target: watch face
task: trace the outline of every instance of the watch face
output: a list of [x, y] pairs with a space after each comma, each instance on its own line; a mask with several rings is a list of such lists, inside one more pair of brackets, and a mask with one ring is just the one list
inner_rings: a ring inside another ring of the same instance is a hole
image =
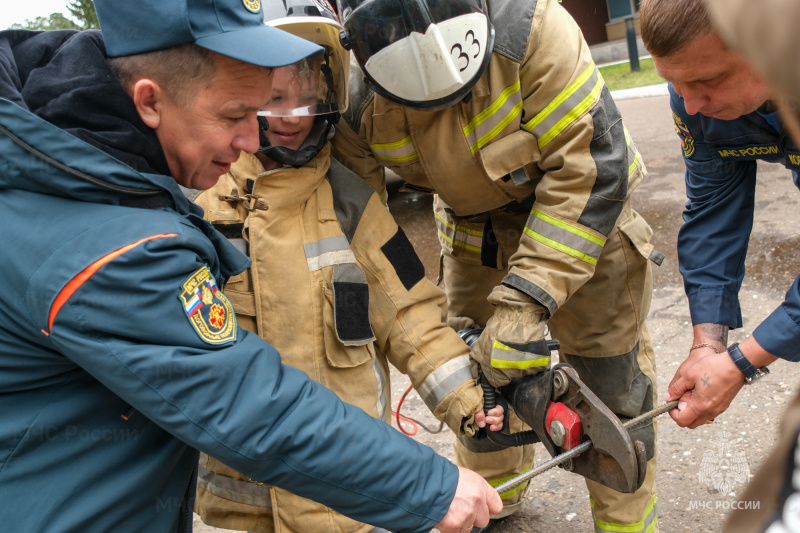
[[770, 372], [768, 368], [764, 367], [765, 368], [757, 369], [756, 371], [752, 376], [746, 377], [746, 383], [750, 384], [751, 383], [769, 374]]

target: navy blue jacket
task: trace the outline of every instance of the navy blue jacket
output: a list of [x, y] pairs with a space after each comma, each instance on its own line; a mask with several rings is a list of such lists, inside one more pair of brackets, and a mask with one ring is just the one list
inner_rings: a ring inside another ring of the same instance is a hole
[[277, 351], [257, 336], [236, 328], [234, 314], [218, 285], [250, 262], [204, 221], [200, 209], [185, 198], [172, 178], [158, 171], [167, 167], [155, 134], [144, 125], [107, 66], [99, 32], [0, 32], [0, 230], [2, 237], [0, 325], [0, 529], [17, 531], [170, 532], [190, 530], [198, 449], [258, 480], [282, 487], [365, 522], [401, 531], [427, 531], [444, 516], [454, 493], [459, 473], [453, 464], [347, 403], [297, 370], [282, 365]]
[[[670, 85], [671, 103], [676, 130], [682, 142], [686, 167], [686, 189], [688, 199], [678, 240], [678, 255], [693, 324], [714, 323], [736, 328], [743, 326], [738, 295], [745, 272], [745, 259], [754, 216], [754, 200], [758, 159], [782, 164], [791, 170], [795, 185], [800, 186], [797, 172], [800, 168], [800, 152], [782, 126], [777, 113], [765, 114], [757, 111], [731, 121], [727, 121], [686, 113], [683, 100]], [[800, 276], [789, 289], [784, 302], [752, 332], [755, 338], [764, 349], [778, 357], [794, 361], [800, 360]]]

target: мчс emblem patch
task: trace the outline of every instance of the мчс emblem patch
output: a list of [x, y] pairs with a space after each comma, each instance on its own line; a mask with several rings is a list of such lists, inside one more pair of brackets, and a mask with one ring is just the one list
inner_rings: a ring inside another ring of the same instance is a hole
[[685, 123], [673, 112], [673, 116], [675, 124], [675, 129], [680, 138], [685, 157], [689, 157], [695, 152], [694, 140]]
[[182, 290], [179, 296], [190, 322], [202, 340], [210, 344], [222, 344], [236, 339], [236, 323], [235, 316], [232, 306], [228, 300], [218, 289], [216, 283], [207, 266], [204, 266], [191, 275], [182, 285]]
[[261, 0], [242, 0], [243, 4], [245, 8], [254, 13], [260, 12], [261, 8]]

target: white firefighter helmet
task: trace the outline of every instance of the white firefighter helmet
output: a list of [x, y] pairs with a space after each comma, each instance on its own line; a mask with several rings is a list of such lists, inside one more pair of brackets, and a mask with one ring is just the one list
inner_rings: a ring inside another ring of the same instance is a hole
[[378, 94], [407, 107], [432, 110], [447, 107], [462, 100], [469, 93], [488, 65], [494, 43], [494, 32], [484, 0], [338, 0], [339, 12], [345, 30], [342, 34], [342, 44], [353, 52], [369, 83]]

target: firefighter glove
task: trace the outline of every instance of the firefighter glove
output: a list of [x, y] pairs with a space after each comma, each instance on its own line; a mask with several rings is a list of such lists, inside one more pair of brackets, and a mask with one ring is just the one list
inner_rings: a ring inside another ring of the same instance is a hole
[[529, 374], [548, 370], [550, 366], [550, 354], [545, 337], [547, 322], [547, 310], [526, 295], [509, 287], [497, 286], [488, 298], [495, 307], [495, 311], [472, 350], [471, 356], [476, 364], [480, 365], [483, 374], [494, 387], [501, 387], [513, 380]]

